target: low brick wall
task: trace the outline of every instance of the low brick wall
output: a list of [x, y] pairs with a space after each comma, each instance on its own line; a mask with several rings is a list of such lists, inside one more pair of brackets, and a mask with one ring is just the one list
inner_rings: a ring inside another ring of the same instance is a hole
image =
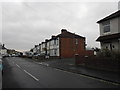
[[75, 60], [76, 65], [83, 65], [96, 68], [99, 69], [103, 69], [111, 71], [120, 71], [120, 60], [119, 59], [115, 59], [107, 57], [84, 57], [78, 56]]
[[86, 50], [85, 53], [86, 56], [94, 56], [94, 51], [92, 50]]

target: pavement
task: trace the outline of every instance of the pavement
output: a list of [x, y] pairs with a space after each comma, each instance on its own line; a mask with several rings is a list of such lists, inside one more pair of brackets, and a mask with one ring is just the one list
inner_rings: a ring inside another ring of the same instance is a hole
[[84, 75], [96, 78], [96, 79], [100, 79], [111, 82], [111, 83], [115, 83], [120, 84], [120, 73], [116, 72], [107, 71], [103, 70], [99, 70], [94, 68], [86, 67], [82, 65], [80, 66], [76, 66], [74, 60], [75, 59], [55, 59], [57, 60], [48, 61], [48, 60], [44, 62], [40, 62], [40, 64], [49, 66], [55, 68], [71, 72]]

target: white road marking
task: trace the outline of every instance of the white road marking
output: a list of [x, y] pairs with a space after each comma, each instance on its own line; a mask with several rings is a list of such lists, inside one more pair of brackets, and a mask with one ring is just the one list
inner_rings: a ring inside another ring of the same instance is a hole
[[15, 65], [20, 68], [22, 68], [17, 64]]
[[39, 79], [38, 79], [34, 76], [25, 70], [23, 71], [28, 74], [30, 76], [37, 81], [39, 81]]
[[58, 70], [64, 72], [73, 74], [82, 76], [83, 77], [95, 80], [106, 83], [118, 86], [120, 85], [119, 83], [116, 83], [104, 80], [96, 78], [89, 76], [84, 75], [71, 72], [62, 70], [60, 69], [55, 68], [55, 70]]

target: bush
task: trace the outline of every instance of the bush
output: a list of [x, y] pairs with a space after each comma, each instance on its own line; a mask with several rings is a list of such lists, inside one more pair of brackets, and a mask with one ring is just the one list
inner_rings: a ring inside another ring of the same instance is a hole
[[120, 59], [120, 52], [116, 51], [111, 51], [107, 49], [104, 49], [100, 51], [99, 52], [97, 55], [99, 57], [109, 57], [115, 59]]
[[106, 49], [102, 49], [104, 50], [99, 51], [97, 55], [99, 57], [111, 57], [111, 53], [110, 50]]

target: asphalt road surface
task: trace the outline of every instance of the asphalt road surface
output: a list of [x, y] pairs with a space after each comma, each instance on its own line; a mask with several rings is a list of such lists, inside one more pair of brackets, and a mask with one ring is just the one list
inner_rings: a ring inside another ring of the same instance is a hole
[[42, 65], [38, 63], [28, 59], [17, 57], [6, 57], [8, 58], [4, 58], [3, 61], [4, 68], [2, 69], [4, 70], [2, 82], [2, 87], [5, 88], [118, 88], [119, 86], [113, 83], [106, 82], [102, 80], [100, 80], [90, 77], [82, 75], [69, 72], [57, 69], [50, 67], [47, 65]]

